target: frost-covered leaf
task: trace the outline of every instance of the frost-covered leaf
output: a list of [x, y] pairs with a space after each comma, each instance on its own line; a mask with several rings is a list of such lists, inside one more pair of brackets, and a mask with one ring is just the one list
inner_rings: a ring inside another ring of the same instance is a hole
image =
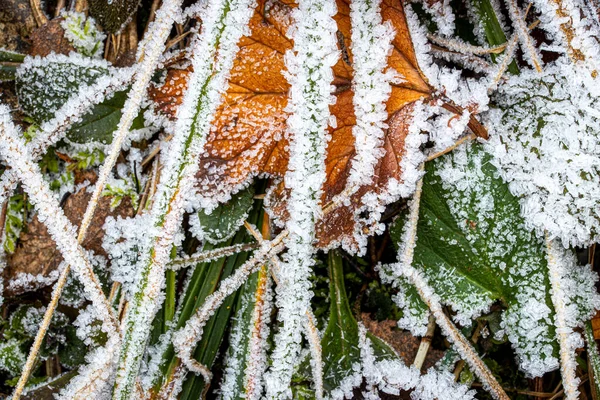
[[91, 85], [101, 76], [109, 73], [109, 64], [103, 61], [94, 61], [77, 55], [73, 55], [69, 57], [61, 55], [52, 55], [43, 58], [37, 57], [29, 58], [19, 67], [17, 75], [17, 87], [20, 107], [39, 124], [52, 118], [57, 110], [78, 90], [81, 85]]
[[10, 339], [5, 341], [0, 342], [0, 370], [7, 372], [13, 376], [19, 374], [26, 360], [26, 354], [21, 348], [21, 341], [14, 339]]
[[119, 33], [130, 20], [140, 4], [140, 0], [89, 0], [88, 2], [90, 15], [95, 18], [104, 29], [104, 30], [114, 34]]
[[428, 164], [423, 186], [413, 265], [422, 271], [443, 301], [457, 311], [455, 319], [463, 324], [470, 324], [471, 319], [489, 310], [493, 302], [500, 301], [506, 306], [501, 325], [515, 349], [522, 369], [535, 377], [558, 367], [552, 309], [550, 298], [545, 247], [542, 241], [526, 228], [520, 210], [518, 199], [511, 195], [506, 184], [501, 180], [496, 169], [490, 162], [491, 157], [477, 144], [467, 144]]
[[600, 143], [600, 110], [599, 105], [600, 93], [598, 82], [587, 72], [578, 70], [566, 63], [545, 68], [543, 75], [527, 70], [517, 77], [513, 77], [501, 87], [495, 99], [499, 107], [490, 114], [489, 123], [492, 133], [486, 148], [493, 156], [492, 162], [498, 167], [512, 194], [520, 199], [523, 216], [529, 228], [535, 228], [541, 236], [546, 230], [551, 238], [560, 238], [565, 246], [589, 244], [600, 240], [600, 186], [596, 184], [600, 178], [600, 156], [598, 150]]
[[[93, 60], [73, 53], [69, 56], [53, 55], [43, 58], [36, 57], [27, 59], [18, 70], [16, 80], [20, 107], [39, 124], [49, 120], [55, 116], [55, 112], [83, 87], [95, 83], [100, 77], [111, 73], [112, 67], [103, 60]], [[72, 143], [86, 144], [92, 142], [107, 144], [111, 142], [113, 134], [121, 117], [121, 110], [127, 97], [126, 92], [121, 90], [101, 103], [94, 106], [90, 112], [83, 115], [80, 121], [74, 123], [66, 136]], [[144, 119], [140, 114], [133, 122], [132, 129], [140, 129], [144, 127]]]
[[77, 50], [80, 53], [89, 57], [98, 57], [102, 55], [104, 49], [103, 40], [107, 37], [96, 28], [94, 19], [85, 17], [84, 13], [72, 12], [64, 12], [60, 15], [64, 18], [61, 24], [65, 32], [65, 36]]
[[[199, 191], [204, 196], [210, 195], [217, 199], [225, 199], [259, 173], [281, 178], [287, 170], [288, 154], [288, 143], [285, 137], [287, 114], [284, 110], [287, 104], [289, 85], [283, 73], [285, 69], [283, 58], [286, 51], [292, 48], [292, 39], [284, 35], [290, 25], [292, 8], [283, 2], [260, 2], [250, 23], [251, 36], [242, 38], [230, 80], [230, 87], [216, 115], [199, 172]], [[359, 189], [352, 201], [353, 206], [340, 207], [317, 224], [318, 247], [329, 248], [342, 243], [349, 248], [355, 249], [363, 244], [366, 230], [372, 228], [372, 220], [355, 222], [366, 206], [360, 199], [368, 192], [384, 205], [398, 197], [398, 192], [410, 193], [415, 176], [409, 173], [407, 182], [402, 181], [413, 160], [399, 163], [405, 153], [416, 151], [421, 143], [417, 135], [406, 140], [415, 102], [429, 97], [431, 90], [419, 69], [405, 19], [403, 8], [399, 1], [389, 0], [382, 3], [382, 17], [396, 30], [391, 54], [388, 60], [389, 66], [402, 75], [404, 81], [393, 84], [390, 98], [387, 103], [388, 125], [383, 146], [386, 152], [375, 167], [376, 181]], [[331, 138], [328, 144], [326, 164], [327, 180], [324, 187], [324, 205], [345, 189], [355, 151], [352, 131], [355, 121], [351, 83], [351, 32], [348, 1], [338, 0], [336, 18], [343, 55], [333, 69], [337, 100], [330, 110], [336, 121], [330, 130]], [[189, 70], [169, 70], [164, 85], [149, 91], [158, 109], [173, 117], [186, 85]], [[277, 204], [270, 204], [275, 215], [285, 219], [285, 193], [275, 192], [272, 197], [278, 198]]]
[[192, 233], [200, 240], [207, 240], [214, 244], [219, 243], [232, 237], [247, 217], [250, 210], [253, 204], [254, 190], [253, 185], [248, 188], [241, 191], [235, 195], [227, 202], [219, 205], [216, 209], [209, 213], [204, 210], [201, 210], [191, 217]]

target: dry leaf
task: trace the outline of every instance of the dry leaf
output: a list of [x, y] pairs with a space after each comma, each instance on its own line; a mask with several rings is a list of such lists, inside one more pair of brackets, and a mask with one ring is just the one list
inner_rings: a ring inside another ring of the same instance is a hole
[[[287, 116], [285, 110], [289, 85], [283, 74], [285, 67], [283, 58], [286, 51], [292, 48], [293, 42], [284, 35], [292, 21], [291, 16], [292, 7], [281, 2], [262, 2], [258, 6], [250, 24], [252, 36], [242, 38], [232, 72], [229, 89], [213, 123], [198, 177], [199, 192], [222, 201], [246, 185], [253, 177], [263, 174], [274, 177], [283, 177], [287, 169], [288, 155], [285, 134]], [[324, 248], [345, 244], [348, 249], [356, 249], [355, 233], [369, 228], [357, 226], [356, 219], [362, 207], [360, 199], [366, 192], [381, 192], [392, 179], [401, 180], [400, 161], [404, 153], [404, 143], [414, 102], [429, 97], [432, 91], [419, 69], [400, 0], [387, 0], [382, 3], [382, 15], [385, 21], [390, 21], [396, 30], [389, 66], [403, 75], [405, 81], [394, 85], [387, 106], [390, 117], [390, 128], [386, 134], [385, 143], [386, 154], [377, 165], [375, 181], [372, 186], [360, 188], [353, 198], [351, 206], [341, 207], [328, 215], [317, 226], [318, 246]], [[354, 139], [351, 128], [355, 123], [352, 100], [351, 81], [352, 77], [350, 43], [351, 31], [348, 1], [338, 0], [338, 13], [335, 18], [338, 25], [338, 40], [342, 56], [334, 68], [337, 103], [330, 108], [337, 121], [337, 127], [331, 130], [326, 163], [327, 178], [324, 188], [323, 205], [344, 189], [354, 154]], [[172, 117], [181, 101], [190, 70], [169, 70], [164, 85], [150, 90], [150, 95], [159, 110]], [[281, 186], [270, 195], [270, 205], [276, 217], [285, 217], [285, 194]]]
[[64, 18], [56, 18], [49, 21], [45, 24], [34, 30], [31, 35], [32, 47], [30, 53], [31, 56], [36, 56], [45, 57], [52, 53], [68, 55], [71, 51], [75, 51], [75, 49], [65, 36], [65, 32], [61, 24]]

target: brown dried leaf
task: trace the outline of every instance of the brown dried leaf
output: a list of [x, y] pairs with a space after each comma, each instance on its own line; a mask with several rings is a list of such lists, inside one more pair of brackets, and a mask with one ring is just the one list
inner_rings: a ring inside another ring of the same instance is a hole
[[57, 18], [47, 22], [47, 23], [34, 30], [31, 35], [32, 47], [30, 53], [31, 56], [36, 56], [45, 57], [52, 53], [63, 54], [68, 55], [71, 51], [75, 51], [75, 49], [64, 35], [65, 33], [61, 25], [63, 18]]
[[[4, 272], [5, 282], [5, 296], [13, 296], [28, 291], [32, 291], [48, 285], [57, 277], [52, 274], [62, 262], [62, 257], [55, 244], [49, 234], [45, 225], [35, 216], [20, 235], [18, 244], [14, 253], [8, 257], [7, 266]], [[101, 197], [83, 245], [85, 249], [92, 250], [95, 254], [107, 256], [101, 245], [104, 236], [103, 225], [106, 217], [113, 216], [130, 217], [134, 215], [134, 210], [128, 198], [124, 199], [114, 211], [110, 211], [110, 197]], [[66, 216], [73, 224], [79, 225], [91, 196], [84, 187], [78, 192], [69, 196], [65, 202], [63, 208]], [[25, 274], [36, 276], [38, 281], [25, 285], [21, 284], [19, 278], [23, 278]]]
[[[292, 41], [284, 35], [291, 22], [291, 6], [276, 1], [270, 2], [264, 1], [258, 4], [257, 10], [250, 22], [251, 36], [242, 38], [232, 72], [229, 89], [217, 113], [207, 142], [198, 177], [199, 192], [221, 201], [244, 186], [255, 176], [263, 174], [274, 177], [283, 177], [287, 169], [288, 155], [285, 135], [287, 115], [285, 111], [289, 86], [283, 74], [285, 67], [283, 58], [286, 51], [292, 49]], [[318, 224], [317, 231], [320, 247], [332, 247], [344, 242], [349, 249], [356, 249], [355, 232], [364, 230], [354, 221], [362, 206], [359, 199], [367, 192], [378, 192], [384, 189], [392, 179], [401, 180], [400, 162], [404, 152], [404, 143], [414, 102], [429, 97], [431, 90], [419, 69], [400, 0], [385, 0], [382, 4], [382, 17], [397, 29], [388, 65], [402, 74], [405, 80], [401, 83], [393, 85], [391, 96], [387, 104], [390, 119], [385, 141], [386, 154], [377, 165], [375, 184], [360, 189], [353, 198], [351, 206], [338, 208]], [[337, 127], [329, 130], [331, 135], [326, 162], [327, 179], [324, 188], [323, 205], [344, 189], [355, 151], [352, 130], [355, 120], [352, 101], [351, 81], [352, 77], [350, 43], [351, 31], [348, 0], [338, 0], [338, 13], [335, 18], [338, 25], [338, 40], [342, 56], [334, 68], [337, 103], [330, 108], [337, 121]], [[150, 95], [159, 110], [172, 117], [181, 101], [190, 70], [169, 70], [164, 85], [150, 90]], [[282, 186], [271, 193], [270, 204], [276, 216], [285, 219], [285, 194]]]

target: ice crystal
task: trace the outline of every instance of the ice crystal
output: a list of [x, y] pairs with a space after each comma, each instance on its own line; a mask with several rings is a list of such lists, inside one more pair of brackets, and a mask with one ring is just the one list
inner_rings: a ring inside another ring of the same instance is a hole
[[96, 28], [94, 19], [85, 17], [84, 13], [72, 12], [61, 12], [62, 19], [61, 24], [65, 32], [65, 36], [77, 51], [86, 56], [91, 57], [100, 57], [103, 53], [104, 48], [103, 43], [106, 36]]
[[535, 228], [541, 236], [546, 230], [551, 237], [559, 237], [566, 246], [592, 244], [600, 239], [600, 188], [596, 183], [600, 177], [600, 136], [598, 132], [600, 113], [598, 107], [599, 87], [592, 77], [584, 73], [579, 73], [570, 65], [560, 63], [546, 68], [541, 75], [526, 70], [518, 77], [513, 77], [501, 87], [496, 97], [499, 108], [490, 113], [488, 124], [490, 128], [490, 140], [486, 147], [494, 157], [493, 163], [498, 167], [504, 180], [508, 182], [511, 192], [521, 199], [522, 214], [530, 228]]

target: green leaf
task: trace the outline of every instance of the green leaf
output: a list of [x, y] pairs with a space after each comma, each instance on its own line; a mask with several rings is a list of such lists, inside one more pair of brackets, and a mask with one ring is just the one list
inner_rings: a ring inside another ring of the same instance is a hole
[[15, 80], [16, 76], [17, 67], [16, 66], [6, 65], [0, 65], [0, 82], [4, 82], [11, 81]]
[[5, 232], [4, 239], [4, 249], [8, 254], [12, 254], [15, 250], [17, 241], [24, 226], [24, 209], [28, 206], [22, 193], [11, 196], [7, 204], [5, 221], [4, 232]]
[[[24, 112], [33, 118], [36, 123], [40, 124], [53, 118], [57, 110], [67, 102], [69, 98], [78, 93], [82, 88], [93, 84], [102, 76], [112, 72], [106, 62], [84, 58], [72, 54], [71, 56], [53, 55], [42, 61], [36, 60], [27, 63], [18, 69], [16, 78], [17, 90], [20, 105]], [[127, 91], [120, 91], [96, 105], [87, 113], [82, 116], [81, 121], [74, 123], [67, 134], [69, 141], [79, 144], [87, 144], [91, 142], [103, 144], [110, 144], [121, 117], [121, 111], [127, 98]], [[134, 120], [131, 129], [135, 130], [144, 128], [143, 109]]]
[[75, 368], [83, 363], [87, 352], [87, 347], [83, 341], [76, 335], [76, 328], [72, 325], [65, 326], [65, 335], [66, 339], [65, 343], [60, 346], [58, 353], [60, 363], [66, 367], [71, 369]]
[[22, 63], [25, 59], [25, 55], [23, 54], [1, 48], [0, 49], [0, 62], [5, 62]]
[[231, 200], [219, 206], [208, 215], [203, 209], [197, 213], [197, 219], [192, 222], [195, 230], [194, 234], [201, 240], [207, 240], [211, 243], [215, 244], [227, 240], [232, 237], [245, 220], [253, 204], [254, 190], [251, 185], [249, 188], [241, 191], [234, 195]]
[[60, 15], [65, 19], [60, 23], [65, 32], [65, 36], [77, 51], [82, 54], [89, 57], [101, 57], [104, 49], [103, 40], [107, 37], [96, 28], [95, 21], [91, 18], [87, 18], [83, 13], [75, 12], [64, 12]]
[[[343, 380], [353, 374], [353, 366], [361, 363], [361, 357], [359, 345], [359, 329], [358, 324], [352, 313], [346, 293], [344, 281], [343, 264], [341, 255], [336, 251], [329, 251], [328, 263], [330, 280], [330, 305], [329, 320], [322, 338], [323, 375], [324, 391], [327, 393], [337, 388]], [[398, 359], [395, 352], [382, 340], [369, 333], [366, 335], [370, 340], [375, 355], [378, 360], [390, 358]]]
[[9, 339], [0, 343], [0, 370], [5, 371], [14, 376], [19, 374], [26, 360], [26, 354], [21, 348], [21, 342], [15, 339]]
[[455, 320], [468, 326], [473, 318], [488, 310], [494, 302], [501, 302], [506, 309], [502, 316], [501, 326], [514, 346], [522, 369], [536, 376], [558, 367], [552, 307], [550, 298], [545, 247], [542, 241], [524, 227], [518, 200], [509, 192], [508, 187], [499, 177], [496, 169], [490, 162], [491, 157], [476, 142], [461, 146], [451, 153], [427, 164], [422, 193], [413, 266], [422, 271], [442, 301], [457, 311]]
[[[81, 121], [72, 126], [67, 136], [70, 141], [79, 144], [85, 144], [91, 141], [103, 144], [111, 144], [113, 137], [113, 133], [116, 129], [122, 115], [121, 111], [127, 98], [127, 91], [121, 91], [114, 94], [112, 98], [106, 100], [100, 104], [94, 106], [92, 111], [84, 115]], [[134, 120], [130, 129], [135, 130], [144, 128], [145, 124], [142, 110]]]
[[[240, 253], [235, 255], [205, 263], [199, 263], [190, 274], [190, 278], [185, 292], [178, 303], [177, 320], [175, 330], [183, 327], [196, 310], [202, 305], [207, 296], [214, 292], [222, 279], [230, 275], [233, 271], [247, 260], [248, 254]], [[214, 363], [219, 347], [224, 336], [236, 301], [236, 296], [229, 296], [205, 326], [203, 336], [196, 349], [194, 356], [202, 363], [210, 367]], [[172, 343], [157, 356], [160, 360], [160, 375], [153, 380], [153, 391], [157, 392], [171, 381], [178, 365], [179, 361], [175, 354]], [[195, 399], [194, 394], [201, 393], [204, 387], [204, 382], [201, 377], [191, 376], [187, 380], [184, 386], [184, 393], [181, 394], [180, 399]], [[246, 242], [252, 240], [246, 230], [239, 230], [234, 237], [216, 246], [209, 243], [204, 243], [203, 250], [210, 250], [214, 248], [223, 247]], [[248, 217], [249, 223], [260, 224], [262, 220], [261, 216], [262, 202], [257, 201]]]
[[91, 16], [97, 20], [99, 24], [103, 27], [105, 31], [115, 34], [119, 33], [126, 24], [128, 23], [140, 4], [140, 0], [88, 0], [89, 12]]
[[59, 108], [84, 85], [90, 85], [96, 82], [100, 77], [109, 73], [107, 63], [85, 59], [75, 56], [71, 58], [58, 55], [51, 55], [47, 59], [28, 61], [18, 69], [16, 78], [17, 94], [21, 108], [39, 124], [51, 119]]

